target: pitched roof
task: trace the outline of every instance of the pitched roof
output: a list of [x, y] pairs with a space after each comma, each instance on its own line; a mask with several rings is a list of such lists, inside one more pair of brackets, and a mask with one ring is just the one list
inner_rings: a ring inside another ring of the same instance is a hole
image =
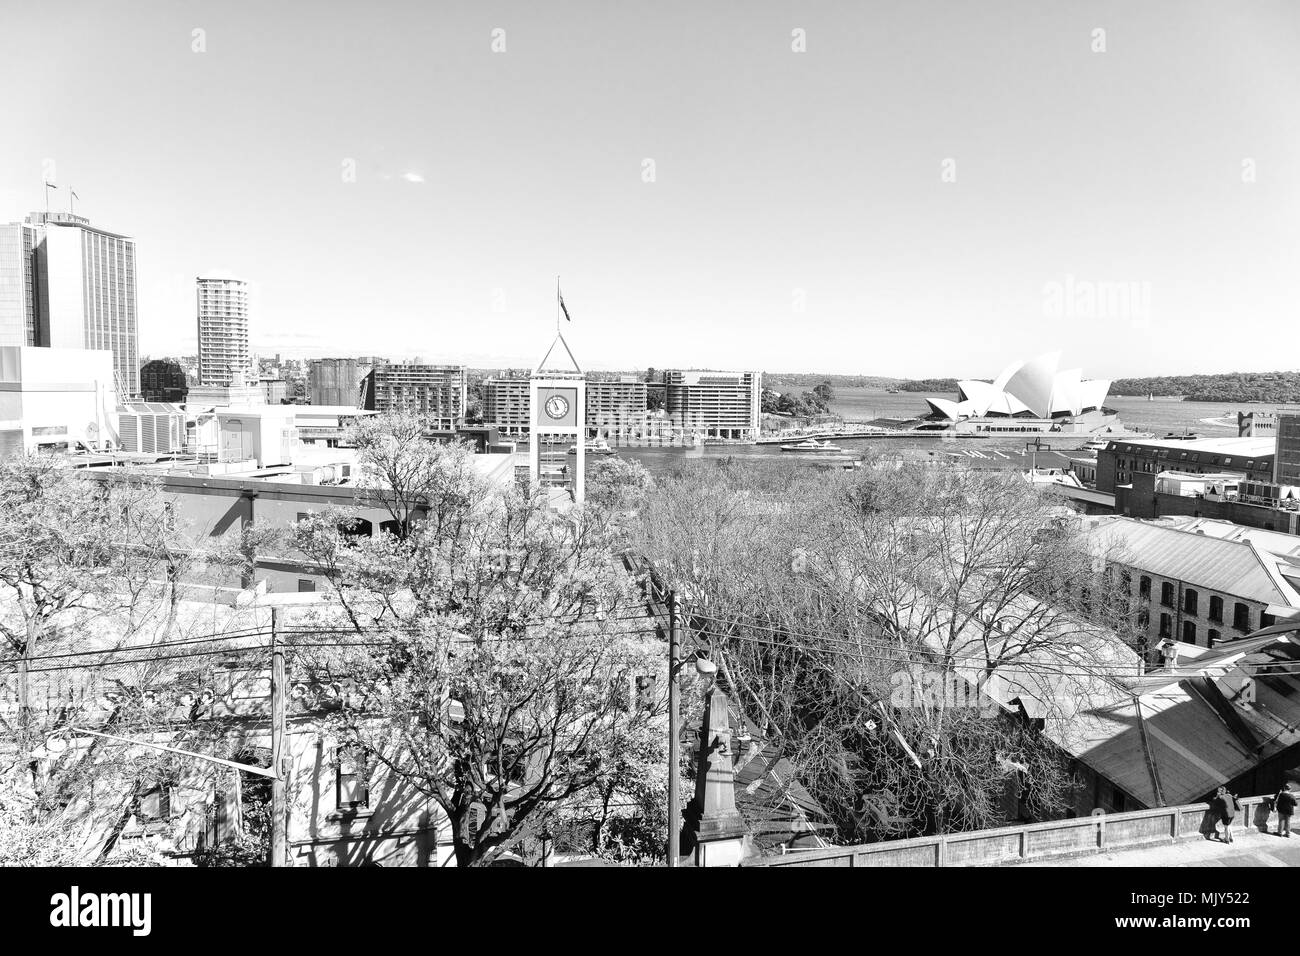
[[1249, 540], [1227, 540], [1127, 518], [1115, 518], [1099, 522], [1089, 534], [1093, 545], [1110, 560], [1198, 587], [1269, 604], [1300, 607], [1300, 594], [1277, 570], [1277, 561], [1256, 549]]
[[[1210, 651], [1172, 672], [1159, 671], [1114, 688], [1111, 699], [1065, 720], [1049, 720], [1044, 731], [1065, 750], [1147, 806], [1174, 805], [1192, 802], [1300, 742], [1300, 674], [1277, 668], [1300, 660], [1300, 623], [1292, 622]], [[1243, 692], [1248, 678], [1253, 678], [1253, 701]]]

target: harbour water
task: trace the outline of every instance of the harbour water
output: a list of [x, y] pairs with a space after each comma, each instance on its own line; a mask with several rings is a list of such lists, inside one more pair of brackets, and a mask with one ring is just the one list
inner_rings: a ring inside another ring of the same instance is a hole
[[[815, 453], [781, 452], [779, 445], [713, 444], [697, 447], [618, 447], [620, 456], [639, 461], [652, 472], [661, 472], [684, 460], [736, 457], [829, 464], [853, 461], [869, 450], [924, 450], [939, 453], [1022, 451], [1031, 435], [982, 438], [933, 438], [915, 437], [893, 438], [836, 438], [833, 443], [843, 449], [843, 453]], [[1205, 420], [1230, 418], [1234, 423], [1237, 411], [1271, 411], [1278, 406], [1263, 404], [1238, 405], [1182, 401], [1178, 399], [1110, 396], [1105, 404], [1119, 412], [1120, 423], [1131, 431], [1150, 432], [1160, 439], [1168, 434], [1189, 432], [1205, 437], [1235, 437], [1237, 429]], [[831, 405], [832, 411], [851, 421], [867, 421], [874, 418], [908, 419], [926, 414], [925, 394], [912, 392], [891, 393], [881, 389], [837, 387]], [[1041, 437], [1042, 444], [1056, 451], [1069, 451], [1083, 447], [1085, 436], [1054, 436], [1049, 434]], [[933, 393], [931, 397], [954, 398], [951, 393]]]

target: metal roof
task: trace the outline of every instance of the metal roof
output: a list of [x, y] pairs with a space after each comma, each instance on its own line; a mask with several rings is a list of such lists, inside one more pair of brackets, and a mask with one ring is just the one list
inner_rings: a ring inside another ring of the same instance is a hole
[[1089, 534], [1095, 548], [1112, 561], [1201, 588], [1268, 604], [1300, 607], [1300, 594], [1277, 573], [1276, 560], [1256, 549], [1249, 540], [1239, 541], [1224, 539], [1126, 518], [1114, 518], [1099, 523]]
[[[1112, 701], [1065, 720], [1049, 720], [1045, 732], [1070, 754], [1147, 806], [1187, 804], [1203, 797], [1220, 784], [1226, 783], [1300, 742], [1300, 673], [1282, 671], [1277, 665], [1294, 665], [1300, 652], [1295, 632], [1298, 625], [1292, 621], [1281, 635], [1282, 625], [1225, 646], [1169, 674], [1157, 672], [1133, 682], [1128, 691], [1116, 688]], [[1259, 666], [1271, 664], [1277, 673], [1256, 675], [1253, 703], [1242, 695], [1244, 679]]]

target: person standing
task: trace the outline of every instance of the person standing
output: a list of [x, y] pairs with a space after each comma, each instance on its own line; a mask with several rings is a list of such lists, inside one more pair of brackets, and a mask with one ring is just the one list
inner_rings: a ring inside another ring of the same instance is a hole
[[1278, 817], [1278, 835], [1288, 838], [1290, 837], [1290, 820], [1296, 804], [1296, 799], [1289, 782], [1285, 782], [1282, 786], [1275, 799], [1275, 806]]
[[1231, 828], [1231, 823], [1234, 818], [1238, 807], [1235, 795], [1230, 793], [1225, 786], [1219, 786], [1211, 803], [1211, 809], [1216, 821], [1223, 823], [1223, 842], [1230, 844], [1233, 842]]

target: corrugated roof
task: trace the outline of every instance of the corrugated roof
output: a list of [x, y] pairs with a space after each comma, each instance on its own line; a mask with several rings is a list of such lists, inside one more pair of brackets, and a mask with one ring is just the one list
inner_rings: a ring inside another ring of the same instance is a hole
[[[1049, 721], [1045, 732], [1076, 758], [1147, 806], [1184, 804], [1198, 800], [1216, 788], [1300, 742], [1300, 673], [1280, 671], [1277, 665], [1294, 664], [1300, 652], [1292, 622], [1286, 635], [1278, 633], [1282, 626], [1214, 651], [1171, 674], [1158, 672], [1130, 683], [1129, 689], [1115, 688], [1112, 700], [1065, 720]], [[1254, 675], [1253, 702], [1241, 694], [1247, 677]]]
[[1094, 546], [1110, 560], [1198, 587], [1269, 604], [1300, 607], [1300, 594], [1277, 572], [1276, 563], [1256, 549], [1249, 541], [1228, 540], [1126, 518], [1118, 518], [1099, 523], [1089, 534]]

